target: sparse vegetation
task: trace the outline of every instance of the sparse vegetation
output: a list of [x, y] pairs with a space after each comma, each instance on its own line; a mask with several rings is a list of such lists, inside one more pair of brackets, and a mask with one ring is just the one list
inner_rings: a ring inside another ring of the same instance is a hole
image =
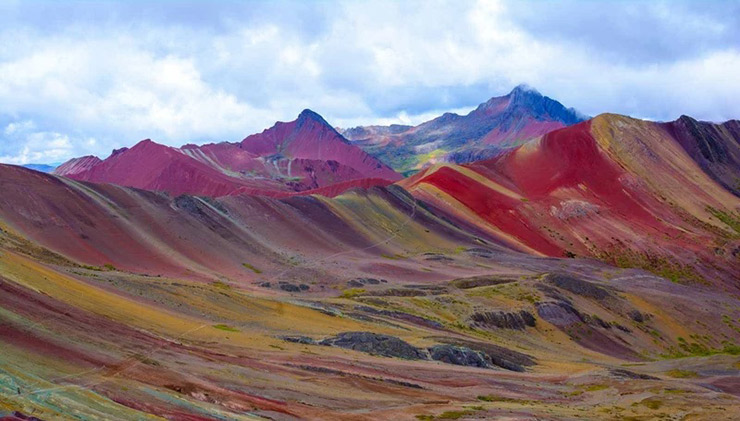
[[223, 281], [218, 280], [211, 283], [211, 285], [215, 288], [225, 290], [230, 290], [231, 288], [231, 286]]
[[435, 418], [442, 420], [456, 420], [466, 416], [474, 415], [474, 411], [470, 410], [454, 410], [452, 411], [446, 411]]
[[437, 416], [425, 414], [416, 415], [416, 419], [424, 421], [443, 420], [457, 420], [461, 418], [470, 416], [476, 413], [474, 412], [484, 409], [481, 407], [471, 407], [470, 409], [460, 410], [452, 410], [443, 412]]
[[679, 350], [674, 347], [670, 349], [670, 352], [660, 355], [664, 358], [671, 359], [691, 357], [702, 356], [708, 356], [721, 354], [732, 355], [740, 355], [740, 346], [726, 341], [721, 348], [711, 348], [705, 345], [695, 342], [687, 342], [684, 338], [678, 337]]
[[344, 298], [349, 299], [365, 294], [367, 292], [365, 289], [361, 288], [349, 288], [344, 290], [340, 296], [340, 298]]
[[256, 274], [261, 274], [262, 272], [262, 271], [251, 264], [249, 263], [243, 263], [242, 265], [246, 268], [251, 270], [252, 271]]
[[477, 397], [478, 400], [486, 402], [496, 402], [513, 403], [526, 404], [531, 401], [526, 400], [511, 398], [492, 395], [481, 395]]
[[213, 325], [214, 328], [225, 331], [232, 332], [239, 332], [239, 330], [235, 328], [228, 325], [222, 324]]
[[726, 315], [723, 315], [722, 318], [723, 323], [724, 323], [729, 327], [735, 331], [739, 333], [740, 333], [740, 327], [737, 326], [730, 316]]
[[664, 403], [660, 400], [653, 398], [647, 398], [640, 402], [643, 405], [652, 410], [657, 410], [661, 408], [663, 404]]
[[735, 212], [726, 212], [709, 206], [706, 210], [710, 213], [715, 217], [733, 229], [736, 233], [740, 234], [740, 214], [736, 214]]
[[667, 372], [666, 373], [669, 377], [678, 378], [695, 378], [699, 377], [697, 373], [693, 371], [685, 370], [675, 369]]
[[667, 279], [675, 283], [694, 283], [707, 285], [708, 283], [704, 278], [694, 267], [682, 264], [670, 258], [653, 254], [646, 252], [637, 251], [623, 245], [619, 251], [615, 250], [597, 253], [597, 257], [620, 268], [636, 268], [645, 270]]
[[682, 394], [689, 393], [689, 391], [681, 389], [674, 389], [670, 388], [668, 389], [664, 389], [662, 390], [664, 394], [669, 394], [678, 395]]

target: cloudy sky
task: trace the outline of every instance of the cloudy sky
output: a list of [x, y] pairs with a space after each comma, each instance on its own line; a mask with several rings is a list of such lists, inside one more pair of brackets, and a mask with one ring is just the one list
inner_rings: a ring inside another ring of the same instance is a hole
[[505, 94], [519, 83], [527, 83], [549, 96], [592, 116], [606, 111], [659, 120], [674, 119], [683, 113], [714, 122], [740, 117], [740, 2], [546, 1], [378, 1], [316, 2], [162, 1], [151, 5], [143, 2], [0, 0], [0, 163], [53, 163], [84, 154], [107, 156], [114, 147], [129, 146], [146, 137], [170, 145], [237, 140], [272, 125], [276, 120], [291, 121], [304, 107], [314, 109], [334, 125], [346, 127], [362, 124], [418, 123], [448, 110], [464, 112], [493, 96]]

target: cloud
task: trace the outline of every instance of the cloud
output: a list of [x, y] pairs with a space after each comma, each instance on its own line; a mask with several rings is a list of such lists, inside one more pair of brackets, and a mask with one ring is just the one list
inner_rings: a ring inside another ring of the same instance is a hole
[[60, 162], [68, 157], [73, 148], [69, 136], [56, 132], [38, 131], [33, 121], [21, 121], [7, 124], [2, 133], [7, 140], [0, 148], [0, 162], [15, 164], [25, 164], [33, 162], [46, 162], [51, 163]]
[[315, 2], [118, 2], [32, 2], [0, 3], [0, 162], [51, 162], [89, 153], [105, 156], [113, 149], [147, 137], [173, 146], [191, 142], [237, 140], [272, 125], [276, 120], [291, 120], [304, 108], [314, 109], [336, 126], [388, 123], [416, 124], [450, 109], [465, 112], [494, 95], [505, 94], [514, 86], [525, 81], [547, 95], [591, 115], [609, 111], [662, 120], [688, 114], [702, 119], [721, 120], [740, 117], [740, 79], [740, 3], [640, 2], [439, 1]]

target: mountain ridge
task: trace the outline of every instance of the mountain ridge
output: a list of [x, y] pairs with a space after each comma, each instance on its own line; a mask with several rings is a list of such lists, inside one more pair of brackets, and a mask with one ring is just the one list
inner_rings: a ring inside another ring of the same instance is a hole
[[179, 148], [170, 147], [145, 139], [130, 148], [119, 148], [104, 160], [90, 156], [73, 159], [61, 165], [54, 173], [80, 180], [111, 183], [178, 194], [185, 193], [218, 196], [231, 194], [235, 191], [287, 195], [308, 190], [340, 193], [337, 189], [321, 189], [332, 185], [353, 186], [353, 181], [358, 185], [369, 185], [367, 179], [382, 184], [399, 180], [400, 175], [346, 140], [317, 113], [306, 109], [293, 121], [276, 123], [262, 132], [248, 136], [238, 143], [223, 142], [200, 145], [186, 144]]
[[464, 163], [491, 157], [511, 146], [544, 134], [553, 130], [583, 121], [588, 118], [572, 108], [567, 108], [557, 101], [526, 85], [519, 85], [506, 95], [492, 98], [480, 104], [467, 114], [463, 115], [448, 112], [438, 117], [415, 126], [361, 126], [341, 131], [349, 140], [390, 165], [399, 172], [408, 173], [438, 162]]
[[[734, 289], [740, 288], [740, 284], [720, 280], [740, 277], [738, 230], [740, 226], [740, 200], [715, 177], [702, 169], [701, 163], [688, 153], [676, 132], [667, 129], [666, 123], [657, 123], [614, 114], [602, 114], [587, 121], [551, 132], [490, 159], [462, 165], [444, 163], [428, 168], [399, 183], [416, 197], [448, 213], [462, 212], [470, 222], [499, 234], [512, 247], [529, 252], [553, 256], [591, 256], [613, 264], [644, 268], [674, 279], [685, 277]], [[684, 144], [689, 142], [690, 132], [685, 132]]]

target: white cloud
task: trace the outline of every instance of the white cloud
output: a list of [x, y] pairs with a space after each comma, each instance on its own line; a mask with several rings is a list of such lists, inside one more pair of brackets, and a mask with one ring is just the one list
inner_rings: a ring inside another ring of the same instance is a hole
[[25, 132], [31, 130], [35, 127], [32, 121], [21, 121], [9, 123], [4, 129], [3, 132], [6, 136], [12, 136], [19, 132]]
[[34, 131], [34, 126], [32, 122], [22, 122], [18, 123], [11, 123], [6, 126], [4, 133], [11, 140], [22, 146], [14, 155], [0, 155], [0, 162], [22, 165], [30, 163], [56, 163], [68, 158], [73, 149], [72, 143], [69, 137], [63, 134], [55, 132]]

